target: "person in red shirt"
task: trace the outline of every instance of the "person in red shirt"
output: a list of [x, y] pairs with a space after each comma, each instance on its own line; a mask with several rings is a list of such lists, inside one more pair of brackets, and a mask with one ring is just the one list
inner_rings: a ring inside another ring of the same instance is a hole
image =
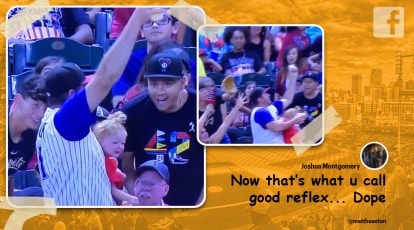
[[132, 205], [138, 205], [138, 198], [129, 194], [125, 191], [123, 191], [123, 186], [125, 175], [122, 171], [118, 169], [118, 161], [117, 159], [124, 150], [124, 145], [126, 141], [127, 133], [125, 128], [123, 125], [127, 118], [125, 114], [119, 111], [112, 114], [110, 114], [107, 119], [102, 121], [98, 123], [93, 127], [93, 131], [99, 142], [105, 154], [105, 165], [107, 174], [109, 179], [111, 183], [111, 189], [112, 195], [117, 201], [122, 202], [127, 202]]

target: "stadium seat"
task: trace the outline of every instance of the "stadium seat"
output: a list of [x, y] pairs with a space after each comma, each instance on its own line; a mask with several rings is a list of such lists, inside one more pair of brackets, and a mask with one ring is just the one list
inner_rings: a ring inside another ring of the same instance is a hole
[[49, 56], [58, 56], [63, 57], [66, 61], [75, 63], [87, 74], [94, 73], [102, 58], [104, 53], [103, 48], [97, 45], [85, 45], [83, 44], [68, 38], [46, 38], [34, 42], [30, 44], [16, 44], [13, 46], [14, 60], [14, 69], [13, 74], [17, 75], [25, 71], [32, 70], [40, 59]]
[[13, 176], [14, 184], [14, 190], [15, 188], [14, 195], [17, 196], [43, 196], [43, 191], [41, 186], [40, 177], [39, 173], [35, 170], [26, 170], [24, 171], [20, 171], [16, 172]]
[[240, 83], [240, 87], [241, 86], [245, 85], [246, 82], [251, 81], [255, 81], [257, 85], [258, 86], [263, 87], [267, 87], [271, 86], [271, 76], [267, 75], [262, 75], [255, 73], [247, 73], [249, 74], [244, 74]]
[[222, 82], [225, 77], [225, 75], [221, 73], [213, 72], [209, 72], [208, 74], [207, 72], [207, 77], [211, 78], [215, 83], [216, 88], [217, 87], [221, 87]]
[[106, 52], [109, 46], [108, 35], [109, 31], [108, 28], [108, 24], [110, 20], [111, 22], [110, 14], [105, 12], [99, 12], [95, 14], [95, 43], [101, 46], [104, 50]]

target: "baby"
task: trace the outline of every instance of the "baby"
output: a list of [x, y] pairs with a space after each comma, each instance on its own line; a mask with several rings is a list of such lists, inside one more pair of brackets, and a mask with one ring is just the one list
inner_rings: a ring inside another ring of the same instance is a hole
[[138, 205], [138, 198], [127, 193], [126, 190], [123, 190], [123, 185], [125, 177], [124, 173], [118, 169], [118, 163], [117, 159], [124, 150], [125, 140], [126, 142], [127, 133], [125, 128], [123, 124], [125, 123], [127, 116], [123, 113], [119, 111], [112, 114], [110, 114], [107, 119], [97, 123], [93, 128], [93, 131], [99, 142], [104, 152], [105, 156], [105, 164], [108, 177], [111, 183], [111, 189], [112, 195], [117, 201], [130, 203], [132, 205]]

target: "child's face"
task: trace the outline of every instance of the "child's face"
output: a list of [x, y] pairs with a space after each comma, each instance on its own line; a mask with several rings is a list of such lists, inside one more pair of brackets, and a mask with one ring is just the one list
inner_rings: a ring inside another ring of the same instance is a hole
[[112, 157], [118, 158], [117, 157], [124, 151], [124, 147], [126, 140], [127, 135], [125, 131], [123, 130], [114, 133], [110, 135], [103, 137], [101, 141], [100, 142], [103, 149], [104, 153]]
[[256, 84], [250, 84], [246, 87], [245, 92], [246, 97], [249, 97], [252, 91], [256, 88]]

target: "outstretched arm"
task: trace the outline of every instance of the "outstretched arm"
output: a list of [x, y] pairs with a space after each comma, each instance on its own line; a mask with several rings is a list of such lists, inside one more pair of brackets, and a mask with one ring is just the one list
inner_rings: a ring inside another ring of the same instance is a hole
[[282, 120], [284, 119], [275, 120], [266, 124], [266, 128], [273, 131], [278, 132], [280, 132], [290, 127], [295, 124], [302, 124], [306, 118], [306, 115], [303, 113], [297, 113], [292, 119], [285, 121]]
[[239, 111], [247, 101], [246, 102], [246, 97], [240, 94], [239, 95], [237, 99], [236, 104], [231, 111], [226, 117], [223, 121], [223, 122], [214, 134], [211, 135], [210, 139], [210, 143], [220, 143], [224, 136], [227, 131], [228, 128], [232, 123], [236, 117]]
[[294, 65], [289, 65], [288, 68], [287, 80], [289, 81], [289, 84], [287, 89], [284, 95], [283, 96], [282, 103], [283, 101], [283, 108], [286, 108], [292, 103], [294, 95], [295, 95], [295, 88], [296, 82], [298, 75], [298, 67], [297, 67]]
[[103, 58], [96, 72], [95, 77], [86, 87], [86, 93], [89, 109], [92, 113], [96, 108], [103, 100], [109, 92], [111, 88], [120, 77], [128, 61], [134, 46], [136, 38], [137, 37], [144, 19], [147, 10], [142, 8], [143, 9], [136, 9], [119, 37]]

